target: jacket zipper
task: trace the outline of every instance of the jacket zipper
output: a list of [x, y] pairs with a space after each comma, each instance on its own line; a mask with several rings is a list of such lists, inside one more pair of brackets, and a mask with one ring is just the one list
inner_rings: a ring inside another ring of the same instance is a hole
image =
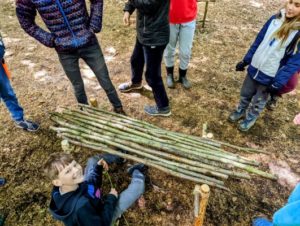
[[146, 19], [144, 15], [144, 28], [143, 29], [145, 34], [146, 30]]
[[68, 29], [72, 35], [73, 38], [72, 41], [77, 48], [78, 44], [77, 38], [74, 33], [66, 16], [61, 4], [59, 0], [56, 0], [56, 2], [61, 13], [64, 19], [65, 24], [67, 25]]

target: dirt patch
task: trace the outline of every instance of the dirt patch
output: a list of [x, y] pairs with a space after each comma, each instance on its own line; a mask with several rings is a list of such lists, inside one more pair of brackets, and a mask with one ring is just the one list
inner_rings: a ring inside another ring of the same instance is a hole
[[[274, 167], [278, 165], [287, 169], [294, 178], [299, 178], [299, 164], [300, 134], [299, 127], [293, 124], [293, 118], [299, 111], [299, 90], [293, 95], [288, 95], [281, 99], [278, 108], [273, 112], [265, 111], [253, 129], [248, 133], [240, 133], [234, 124], [229, 124], [225, 119], [238, 102], [240, 88], [245, 74], [234, 72], [235, 64], [242, 58], [257, 33], [269, 16], [279, 9], [281, 3], [276, 1], [262, 0], [221, 0], [209, 5], [208, 22], [204, 30], [198, 25], [195, 37], [191, 66], [188, 75], [194, 87], [189, 91], [184, 90], [178, 84], [175, 90], [167, 90], [172, 106], [172, 117], [165, 119], [148, 117], [143, 112], [144, 104], [153, 103], [153, 99], [147, 90], [139, 94], [120, 94], [127, 113], [134, 118], [142, 119], [170, 130], [201, 136], [203, 123], [207, 123], [208, 127], [207, 131], [213, 134], [216, 139], [242, 146], [259, 146], [270, 154], [265, 161], [261, 160], [263, 169], [268, 170], [269, 166], [279, 173], [283, 169]], [[1, 0], [0, 17], [0, 29], [7, 47], [7, 62], [13, 74], [12, 84], [26, 113], [26, 117], [39, 121], [43, 128], [36, 134], [29, 134], [15, 128], [4, 106], [0, 104], [0, 176], [7, 178], [7, 184], [0, 188], [0, 212], [8, 212], [6, 226], [45, 225], [62, 225], [52, 219], [48, 212], [49, 198], [51, 187], [48, 180], [42, 176], [43, 164], [51, 153], [61, 151], [60, 140], [48, 129], [51, 124], [48, 113], [54, 111], [60, 106], [75, 106], [76, 102], [70, 85], [59, 64], [55, 51], [42, 46], [23, 32], [16, 19], [13, 0]], [[250, 181], [230, 179], [226, 185], [231, 189], [231, 193], [213, 189], [207, 210], [206, 225], [249, 225], [253, 216], [263, 213], [269, 217], [286, 202], [292, 186], [290, 182], [285, 182], [286, 187], [275, 181], [270, 181], [254, 176]], [[124, 215], [130, 225], [193, 225], [193, 183], [175, 178], [155, 170], [150, 169], [153, 186], [149, 186], [145, 195], [145, 208], [134, 207]], [[106, 57], [111, 77], [115, 86], [130, 79], [130, 68], [129, 61], [135, 39], [135, 25], [125, 28], [122, 24], [122, 1], [105, 1], [103, 30], [98, 37]], [[88, 95], [95, 95], [102, 108], [111, 109], [104, 93], [91, 73], [81, 61]], [[129, 181], [128, 176], [124, 173], [126, 166], [112, 170], [114, 181], [120, 190], [126, 187]], [[94, 154], [91, 150], [79, 149], [73, 154], [83, 165], [88, 157]], [[106, 192], [108, 188], [108, 181], [104, 180]], [[201, 12], [204, 4], [199, 4]], [[125, 225], [123, 218], [120, 225]], [[38, 19], [37, 24], [43, 24]], [[245, 153], [249, 157], [253, 156]]]

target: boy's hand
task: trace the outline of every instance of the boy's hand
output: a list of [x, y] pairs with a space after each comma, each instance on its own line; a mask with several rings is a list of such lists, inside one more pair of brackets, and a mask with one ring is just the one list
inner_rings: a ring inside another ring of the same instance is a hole
[[130, 26], [130, 13], [129, 12], [125, 12], [123, 18], [123, 22], [125, 26]]
[[101, 166], [105, 169], [104, 170], [108, 171], [109, 168], [107, 163], [104, 159], [100, 159], [97, 164], [99, 165], [103, 165]]
[[115, 190], [117, 189], [111, 188], [111, 190], [109, 194], [111, 194], [117, 197], [118, 197], [118, 192]]

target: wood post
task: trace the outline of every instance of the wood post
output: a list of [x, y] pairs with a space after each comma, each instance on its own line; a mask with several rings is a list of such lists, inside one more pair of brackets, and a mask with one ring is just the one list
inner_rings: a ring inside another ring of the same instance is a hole
[[91, 106], [97, 108], [98, 107], [98, 103], [96, 98], [92, 97], [89, 98], [89, 99]]
[[[194, 206], [195, 204], [194, 213], [195, 217], [196, 217], [195, 221], [194, 226], [201, 226], [203, 225], [206, 209], [210, 193], [210, 189], [208, 185], [204, 184], [201, 187], [198, 185], [195, 186], [194, 193], [195, 197], [194, 202], [195, 200]], [[200, 195], [201, 196], [201, 200], [199, 203]]]

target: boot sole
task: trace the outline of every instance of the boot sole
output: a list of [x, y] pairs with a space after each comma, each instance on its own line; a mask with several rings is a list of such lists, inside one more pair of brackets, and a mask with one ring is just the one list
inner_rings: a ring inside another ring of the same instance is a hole
[[140, 90], [144, 87], [142, 85], [138, 87], [133, 87], [125, 90], [121, 90], [119, 89], [120, 92], [125, 93], [129, 92], [133, 90]]
[[145, 111], [146, 114], [153, 116], [162, 116], [167, 117], [171, 115], [172, 113], [171, 112], [167, 113], [160, 113], [152, 114], [148, 112]]

